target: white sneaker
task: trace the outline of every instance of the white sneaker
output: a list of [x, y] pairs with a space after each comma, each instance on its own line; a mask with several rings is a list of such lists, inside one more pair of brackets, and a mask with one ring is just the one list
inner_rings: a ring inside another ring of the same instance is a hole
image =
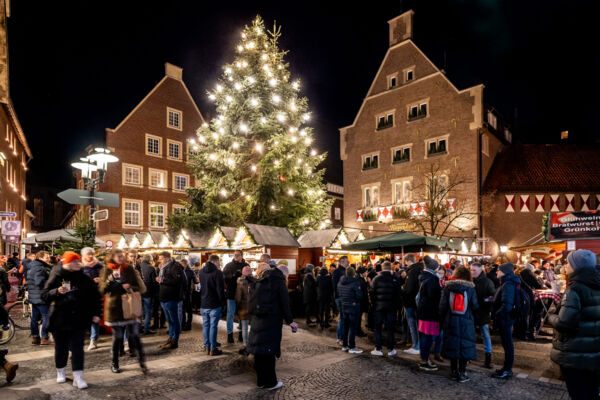
[[413, 355], [419, 355], [420, 353], [421, 352], [417, 349], [411, 348], [404, 350], [404, 352]]
[[343, 341], [340, 339], [338, 339], [337, 342], [338, 345], [342, 346], [343, 345]]
[[97, 340], [92, 339], [87, 349], [89, 351], [94, 350], [98, 348], [96, 341]]
[[65, 368], [57, 368], [57, 383], [65, 383], [66, 381], [66, 377]]
[[363, 350], [358, 348], [351, 348], [353, 349], [349, 349], [349, 353], [352, 354], [359, 354], [363, 352]]
[[387, 356], [395, 356], [397, 353], [398, 352], [394, 349], [390, 351], [387, 354]]
[[73, 386], [78, 388], [79, 389], [86, 389], [88, 386], [82, 376], [83, 371], [73, 371]]
[[350, 350], [349, 349], [347, 346], [343, 346], [345, 347], [342, 347], [342, 351], [346, 352]]
[[371, 355], [378, 356], [383, 356], [383, 352], [379, 350], [375, 349], [371, 351]]
[[270, 388], [266, 388], [266, 390], [276, 390], [282, 387], [283, 386], [283, 382], [279, 381], [276, 385]]

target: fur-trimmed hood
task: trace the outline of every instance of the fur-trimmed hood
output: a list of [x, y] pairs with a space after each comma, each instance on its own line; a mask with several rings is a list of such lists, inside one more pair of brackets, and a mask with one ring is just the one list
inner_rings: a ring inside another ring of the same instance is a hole
[[459, 279], [452, 279], [454, 280], [449, 280], [445, 282], [445, 288], [446, 288], [451, 291], [457, 291], [455, 292], [463, 291], [470, 287], [471, 288], [475, 288], [475, 284], [473, 282]]

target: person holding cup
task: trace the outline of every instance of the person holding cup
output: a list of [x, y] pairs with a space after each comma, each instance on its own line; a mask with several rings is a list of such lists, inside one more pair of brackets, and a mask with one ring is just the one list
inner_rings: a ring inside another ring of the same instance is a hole
[[70, 351], [73, 374], [73, 385], [79, 389], [87, 389], [87, 384], [83, 378], [84, 358], [84, 339], [86, 331], [92, 322], [98, 323], [100, 319], [100, 297], [93, 280], [83, 273], [82, 269], [81, 258], [76, 252], [68, 251], [61, 256], [60, 263], [53, 269], [41, 295], [43, 300], [51, 306], [49, 315], [48, 330], [53, 334], [55, 345], [55, 363], [57, 370], [57, 383], [64, 383], [66, 379], [65, 369]]

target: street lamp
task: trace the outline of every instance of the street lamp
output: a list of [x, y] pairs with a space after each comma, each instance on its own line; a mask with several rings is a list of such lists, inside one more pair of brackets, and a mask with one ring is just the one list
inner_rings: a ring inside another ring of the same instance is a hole
[[100, 147], [93, 149], [96, 151], [88, 156], [87, 155], [87, 159], [91, 161], [96, 163], [97, 170], [99, 171], [99, 182], [102, 183], [104, 182], [104, 176], [106, 171], [108, 167], [108, 163], [120, 161], [117, 157], [111, 154], [110, 150]]

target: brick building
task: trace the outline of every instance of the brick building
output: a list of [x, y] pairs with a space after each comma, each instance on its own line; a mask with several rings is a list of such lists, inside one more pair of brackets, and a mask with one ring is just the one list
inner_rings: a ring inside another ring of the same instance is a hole
[[344, 216], [343, 212], [344, 206], [344, 201], [343, 196], [344, 190], [343, 186], [342, 186], [327, 182], [327, 197], [334, 200], [331, 208], [329, 217], [331, 221], [331, 225], [336, 228], [340, 228], [344, 226]]
[[21, 231], [17, 237], [0, 237], [0, 254], [8, 254], [19, 250], [19, 241], [29, 231], [31, 214], [26, 211], [26, 184], [27, 164], [32, 157], [32, 154], [10, 98], [9, 85], [9, 72], [7, 34], [6, 27], [7, 19], [10, 15], [10, 9], [6, 1], [0, 1], [0, 138], [0, 187], [0, 211], [15, 212], [17, 217], [4, 217], [0, 218], [21, 222]]
[[[389, 48], [352, 125], [340, 129], [340, 151], [343, 162], [344, 192], [344, 226], [362, 229], [367, 235], [369, 230], [381, 232], [412, 228], [400, 223], [393, 216], [398, 209], [407, 209], [414, 214], [425, 199], [417, 197], [415, 189], [424, 185], [423, 173], [433, 164], [439, 168], [441, 184], [447, 184], [449, 177], [459, 174], [467, 183], [460, 186], [461, 193], [451, 193], [454, 203], [448, 203], [448, 207], [456, 206], [457, 201], [465, 212], [477, 213], [480, 208], [480, 188], [499, 149], [511, 140], [510, 131], [503, 126], [497, 112], [484, 104], [484, 85], [478, 85], [461, 90], [457, 89], [441, 70], [434, 65], [413, 41], [413, 12], [409, 11], [389, 21]], [[468, 232], [482, 225], [479, 216], [458, 224], [461, 231]]]
[[[484, 185], [484, 196], [490, 198], [491, 209], [483, 218], [483, 235], [490, 238], [490, 242], [485, 244], [486, 254], [498, 255], [500, 246], [514, 247], [544, 243], [542, 231], [543, 217], [547, 212], [600, 210], [600, 147], [596, 145], [587, 145], [555, 144], [551, 145], [539, 144], [507, 146], [498, 154]], [[516, 255], [510, 249], [506, 255], [512, 260], [516, 259]], [[600, 252], [600, 248], [590, 248], [596, 252]]]
[[98, 236], [104, 239], [112, 239], [116, 244], [122, 233], [131, 233], [145, 231], [166, 231], [168, 227], [166, 221], [169, 214], [178, 212], [183, 209], [179, 201], [187, 199], [185, 188], [196, 183], [186, 164], [188, 149], [187, 139], [194, 137], [197, 128], [204, 123], [204, 119], [182, 79], [182, 69], [166, 62], [165, 67], [165, 75], [162, 79], [116, 128], [106, 130], [106, 146], [119, 158], [118, 162], [109, 165], [104, 184], [99, 185], [101, 191], [120, 194], [120, 208], [109, 208], [109, 220], [97, 223]]

